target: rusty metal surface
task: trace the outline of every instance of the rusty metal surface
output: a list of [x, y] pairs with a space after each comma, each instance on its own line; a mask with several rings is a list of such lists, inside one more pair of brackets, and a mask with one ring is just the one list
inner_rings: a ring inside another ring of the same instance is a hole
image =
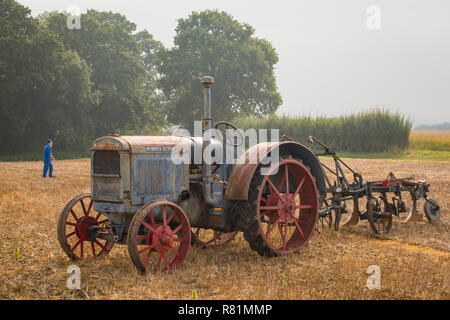
[[130, 151], [130, 146], [127, 142], [126, 140], [121, 137], [117, 136], [105, 136], [107, 137], [98, 138], [93, 144], [91, 151], [106, 150], [126, 151]]
[[[142, 153], [155, 152], [171, 152], [171, 148], [184, 143], [188, 143], [192, 140], [186, 137], [170, 136], [108, 136], [97, 139], [94, 143], [90, 151], [106, 150], [129, 151], [133, 153]], [[157, 149], [159, 147], [162, 149]]]
[[[269, 152], [279, 147], [284, 152], [301, 161], [310, 168], [311, 173], [316, 180], [317, 187], [321, 195], [326, 194], [326, 186], [319, 160], [317, 158], [310, 150], [298, 142], [292, 141], [287, 141], [283, 142], [271, 142], [259, 144], [251, 148], [243, 155], [239, 159], [233, 168], [230, 177], [225, 195], [225, 198], [229, 200], [248, 200], [248, 192], [252, 178], [261, 161], [267, 156]], [[254, 159], [258, 160], [255, 163]]]
[[[271, 143], [262, 143], [252, 147], [239, 158], [233, 168], [228, 182], [228, 186], [226, 190], [225, 197], [226, 199], [235, 200], [247, 200], [248, 196], [248, 192], [252, 178], [260, 162], [266, 157], [268, 153], [274, 146], [277, 146], [281, 143], [273, 142]], [[256, 164], [254, 160], [254, 159], [256, 159]]]
[[[110, 135], [96, 140], [92, 146], [91, 169], [91, 191], [94, 201], [94, 206], [100, 210], [133, 213], [137, 210], [133, 207], [140, 206], [151, 201], [163, 199], [173, 201], [177, 200], [181, 192], [189, 189], [189, 164], [174, 164], [171, 160], [171, 154], [174, 147], [181, 143], [195, 144], [192, 140], [184, 137], [164, 136], [122, 136]], [[95, 152], [116, 151], [120, 156], [120, 174], [109, 175], [105, 174], [99, 175], [94, 172], [94, 166]]]
[[185, 143], [190, 143], [189, 139], [184, 137], [168, 136], [123, 136], [122, 138], [130, 145], [132, 154], [153, 152], [158, 153], [168, 153], [172, 152], [172, 148], [178, 145]]
[[131, 156], [129, 152], [125, 151], [116, 151], [120, 154], [119, 161], [119, 174], [95, 174], [95, 152], [103, 152], [103, 150], [97, 150], [92, 152], [91, 159], [91, 194], [94, 201], [94, 209], [102, 212], [111, 211], [108, 206], [99, 206], [99, 202], [103, 202], [111, 204], [120, 204], [121, 211], [129, 211], [125, 208], [130, 206], [130, 162]]
[[132, 205], [142, 205], [151, 201], [162, 199], [166, 199], [172, 201], [177, 201], [181, 192], [189, 189], [189, 184], [188, 173], [189, 175], [188, 165], [181, 164], [177, 165], [171, 159], [171, 155], [163, 153], [152, 153], [148, 154], [134, 154], [132, 157]]

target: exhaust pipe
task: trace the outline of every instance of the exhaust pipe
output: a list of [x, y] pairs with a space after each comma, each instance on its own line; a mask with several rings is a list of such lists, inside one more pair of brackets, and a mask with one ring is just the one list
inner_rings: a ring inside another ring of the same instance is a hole
[[[214, 82], [214, 78], [209, 76], [205, 76], [201, 78], [201, 82], [204, 88], [204, 104], [203, 139], [202, 151], [205, 156], [204, 150], [210, 146], [211, 142], [212, 113], [211, 112], [211, 88]], [[214, 206], [215, 202], [211, 195], [212, 189], [212, 184], [211, 165], [210, 163], [206, 163], [203, 156], [203, 183], [204, 187], [203, 189], [204, 199], [208, 206]]]

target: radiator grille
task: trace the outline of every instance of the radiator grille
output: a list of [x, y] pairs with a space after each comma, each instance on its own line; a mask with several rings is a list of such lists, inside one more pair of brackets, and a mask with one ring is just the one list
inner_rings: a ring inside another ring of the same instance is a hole
[[120, 175], [120, 156], [118, 152], [114, 151], [97, 151], [94, 155], [94, 174], [116, 175]]

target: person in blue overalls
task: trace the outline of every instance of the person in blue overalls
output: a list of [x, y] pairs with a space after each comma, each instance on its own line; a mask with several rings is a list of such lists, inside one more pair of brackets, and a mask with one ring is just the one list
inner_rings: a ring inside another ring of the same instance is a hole
[[56, 159], [53, 156], [52, 151], [53, 143], [49, 138], [48, 143], [44, 148], [44, 157], [43, 159], [44, 163], [43, 174], [43, 178], [46, 178], [47, 172], [48, 171], [49, 172], [49, 176], [50, 178], [54, 178], [53, 173], [53, 166], [51, 161]]

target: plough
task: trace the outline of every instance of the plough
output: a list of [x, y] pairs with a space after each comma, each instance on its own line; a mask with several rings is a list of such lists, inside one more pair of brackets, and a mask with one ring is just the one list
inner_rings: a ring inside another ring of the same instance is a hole
[[[332, 229], [334, 221], [334, 229], [338, 230], [340, 226], [350, 226], [358, 224], [362, 220], [368, 220], [371, 229], [375, 235], [388, 234], [392, 227], [393, 215], [403, 223], [423, 221], [423, 214], [418, 211], [418, 202], [424, 198], [423, 210], [428, 221], [432, 223], [440, 218], [439, 207], [438, 203], [427, 195], [430, 185], [423, 181], [414, 179], [413, 177], [397, 179], [391, 171], [385, 180], [375, 181], [364, 181], [362, 176], [351, 168], [341, 159], [337, 156], [335, 151], [315, 137], [310, 136], [307, 140], [313, 144], [317, 144], [324, 149], [323, 153], [316, 154], [316, 156], [332, 156], [335, 166], [334, 170], [321, 162], [323, 169], [331, 173], [336, 179], [333, 184], [325, 173], [324, 177], [328, 187], [326, 196], [320, 196], [319, 227]], [[343, 166], [353, 174], [353, 182], [349, 181], [345, 175]], [[365, 211], [361, 212], [360, 200], [366, 198]], [[406, 199], [402, 193], [409, 192], [410, 200]], [[353, 211], [348, 208], [348, 202], [353, 202]]]

